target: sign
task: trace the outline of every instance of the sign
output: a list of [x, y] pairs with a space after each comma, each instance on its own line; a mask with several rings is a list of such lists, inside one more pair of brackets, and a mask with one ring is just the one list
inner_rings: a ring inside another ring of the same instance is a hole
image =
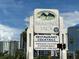
[[[59, 13], [58, 10], [53, 10], [47, 9], [49, 10], [45, 9], [45, 10], [40, 9], [36, 9], [34, 15], [34, 25], [35, 33], [55, 33], [54, 30], [55, 27], [59, 27], [59, 20], [58, 22], [59, 15], [58, 17]], [[38, 30], [37, 31], [37, 29], [38, 29]]]
[[59, 42], [59, 37], [56, 35], [35, 35], [34, 38], [34, 49], [39, 50], [54, 50], [58, 49], [57, 46], [57, 45]]

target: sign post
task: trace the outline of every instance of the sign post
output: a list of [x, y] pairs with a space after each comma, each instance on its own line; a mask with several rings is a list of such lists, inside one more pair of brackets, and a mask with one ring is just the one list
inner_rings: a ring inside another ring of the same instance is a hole
[[[56, 9], [36, 9], [34, 10], [34, 14], [30, 19], [30, 26], [28, 27], [27, 34], [27, 59], [34, 59], [34, 50], [35, 50], [39, 51], [37, 53], [41, 52], [38, 50], [42, 50], [40, 51], [44, 50], [45, 51], [49, 50], [52, 51], [51, 50], [56, 52], [56, 50], [59, 50], [59, 48], [56, 46], [60, 43], [61, 44], [65, 42], [63, 41], [62, 40], [63, 26], [64, 26], [62, 21], [59, 20], [61, 20], [59, 15], [59, 11]], [[60, 48], [60, 55], [60, 59], [62, 59], [61, 56], [62, 58], [61, 52], [63, 52]], [[50, 54], [49, 57], [49, 59], [52, 57], [50, 57], [51, 55], [51, 51], [49, 54]]]

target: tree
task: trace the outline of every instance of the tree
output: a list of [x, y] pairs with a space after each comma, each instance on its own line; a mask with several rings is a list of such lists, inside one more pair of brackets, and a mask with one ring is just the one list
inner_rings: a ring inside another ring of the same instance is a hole
[[25, 59], [25, 57], [26, 57], [22, 51], [23, 50], [18, 49], [15, 54], [15, 59]]

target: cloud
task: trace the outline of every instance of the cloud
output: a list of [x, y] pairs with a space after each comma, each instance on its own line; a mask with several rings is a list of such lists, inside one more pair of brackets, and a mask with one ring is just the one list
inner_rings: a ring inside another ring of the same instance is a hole
[[12, 28], [8, 26], [0, 24], [0, 41], [16, 41], [20, 39], [20, 34], [22, 30], [20, 29]]
[[73, 12], [67, 12], [61, 13], [61, 16], [63, 16], [65, 25], [66, 28], [72, 26], [73, 26], [79, 23], [79, 11], [75, 11]]

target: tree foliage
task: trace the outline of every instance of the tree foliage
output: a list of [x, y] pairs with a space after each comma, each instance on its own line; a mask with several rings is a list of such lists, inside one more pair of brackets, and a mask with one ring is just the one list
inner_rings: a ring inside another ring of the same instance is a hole
[[5, 53], [0, 52], [0, 59], [25, 59], [25, 56], [21, 50], [20, 49], [16, 51], [15, 54], [14, 56], [13, 54], [13, 56], [8, 53], [8, 51], [3, 52]]

